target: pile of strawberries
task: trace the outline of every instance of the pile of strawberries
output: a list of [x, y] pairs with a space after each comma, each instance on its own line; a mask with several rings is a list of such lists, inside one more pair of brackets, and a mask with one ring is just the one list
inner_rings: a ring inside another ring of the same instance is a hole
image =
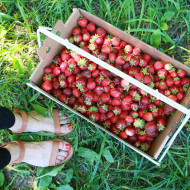
[[[103, 125], [105, 127], [110, 129], [111, 131], [127, 141], [134, 144], [134, 146], [144, 151], [148, 151], [151, 147], [151, 143], [161, 130], [162, 131], [166, 126], [166, 118], [174, 112], [174, 108], [164, 103], [147, 93], [143, 90], [112, 73], [100, 66], [73, 51], [63, 48], [61, 55], [55, 57], [52, 64], [44, 69], [44, 72], [42, 88], [57, 98], [62, 102], [68, 105], [79, 112], [88, 116], [92, 120]], [[164, 63], [160, 61], [153, 61], [150, 55], [142, 53], [138, 47], [133, 47], [125, 42], [120, 40], [117, 36], [108, 35], [103, 28], [97, 28], [93, 22], [89, 22], [86, 18], [82, 18], [77, 21], [79, 26], [73, 29], [72, 34], [69, 38], [70, 42], [120, 70], [128, 75], [158, 91], [168, 97], [177, 102], [184, 98], [184, 94], [190, 83], [190, 79], [186, 77], [184, 70], [174, 68], [170, 63]]]

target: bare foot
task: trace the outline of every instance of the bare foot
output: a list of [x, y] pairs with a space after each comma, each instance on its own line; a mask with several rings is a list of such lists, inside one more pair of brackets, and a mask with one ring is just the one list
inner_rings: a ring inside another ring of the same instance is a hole
[[[54, 121], [52, 117], [46, 117], [42, 116], [36, 112], [34, 111], [27, 113], [28, 117], [28, 122], [26, 130], [23, 132], [36, 132], [43, 131], [55, 133]], [[68, 123], [68, 115], [64, 115], [59, 112], [59, 118], [60, 122], [61, 134], [63, 133], [64, 134], [69, 133], [72, 129], [71, 123]], [[10, 128], [11, 131], [16, 132], [20, 130], [22, 126], [22, 117], [19, 113], [13, 112], [13, 113], [15, 117], [15, 122], [14, 126]]]
[[[45, 141], [43, 142], [22, 142], [24, 143], [25, 151], [24, 157], [22, 161], [35, 166], [45, 167], [49, 166], [49, 163], [51, 156], [53, 144], [53, 141]], [[64, 161], [69, 155], [68, 151], [70, 148], [72, 146], [68, 143], [64, 141], [65, 142], [59, 142], [59, 149], [57, 155], [55, 164], [58, 165], [64, 162]], [[18, 160], [20, 153], [20, 148], [18, 144], [19, 143], [13, 143], [15, 144], [9, 143], [4, 148], [8, 149], [11, 155], [11, 159], [10, 163], [15, 161]]]

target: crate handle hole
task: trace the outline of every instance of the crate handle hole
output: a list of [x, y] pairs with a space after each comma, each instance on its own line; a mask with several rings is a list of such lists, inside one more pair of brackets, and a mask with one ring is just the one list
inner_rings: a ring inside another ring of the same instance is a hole
[[52, 48], [49, 46], [47, 46], [45, 51], [46, 51], [47, 54], [50, 50]]
[[56, 35], [60, 36], [60, 33], [62, 32], [58, 31], [57, 30]]

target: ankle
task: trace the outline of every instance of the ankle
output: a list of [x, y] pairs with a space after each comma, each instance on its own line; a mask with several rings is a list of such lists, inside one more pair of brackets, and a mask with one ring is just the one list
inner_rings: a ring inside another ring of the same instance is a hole
[[20, 114], [13, 112], [13, 113], [15, 117], [15, 121], [14, 125], [10, 128], [9, 129], [14, 132], [16, 132], [20, 130], [22, 126], [22, 118]]
[[10, 143], [12, 144], [7, 144], [4, 148], [8, 150], [10, 152], [11, 156], [10, 164], [11, 163], [15, 161], [19, 158], [20, 150], [19, 146], [16, 142], [15, 144]]

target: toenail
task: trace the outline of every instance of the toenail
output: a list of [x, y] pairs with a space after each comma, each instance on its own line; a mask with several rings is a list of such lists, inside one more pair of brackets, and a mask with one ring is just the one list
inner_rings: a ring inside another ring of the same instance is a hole
[[67, 131], [69, 131], [73, 128], [71, 127], [67, 129], [69, 130]]
[[71, 125], [68, 125], [67, 128], [71, 128]]
[[69, 143], [65, 144], [65, 148], [68, 149], [69, 149], [69, 144], [67, 144]]

